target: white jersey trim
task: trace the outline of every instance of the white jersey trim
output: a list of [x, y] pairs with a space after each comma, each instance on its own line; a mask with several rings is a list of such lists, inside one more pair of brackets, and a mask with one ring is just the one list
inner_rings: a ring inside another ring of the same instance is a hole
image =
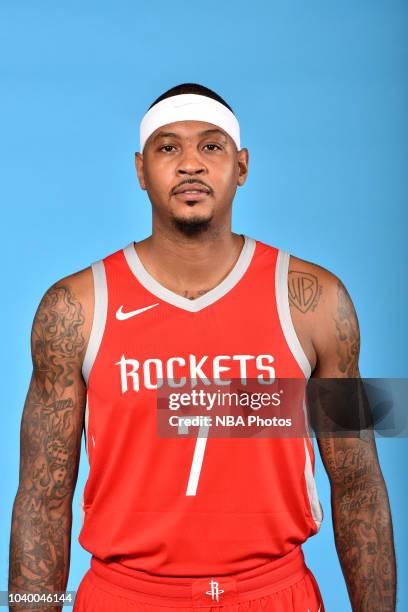
[[300, 342], [294, 327], [290, 310], [288, 291], [288, 275], [290, 254], [284, 251], [279, 250], [277, 259], [275, 275], [275, 286], [277, 306], [280, 323], [287, 343], [293, 355], [303, 372], [306, 379], [309, 379], [311, 374], [311, 366]]
[[82, 367], [83, 378], [88, 386], [89, 376], [100, 346], [106, 324], [108, 300], [106, 276], [104, 264], [102, 259], [92, 264], [92, 268], [94, 285], [94, 310], [92, 326], [89, 340]]
[[89, 413], [89, 407], [88, 396], [87, 394], [86, 401], [85, 413], [84, 424], [84, 431], [85, 445], [85, 449], [88, 457], [89, 459], [88, 446], [88, 433]]
[[229, 292], [240, 280], [250, 265], [256, 244], [254, 239], [244, 235], [244, 243], [239, 256], [234, 266], [229, 273], [221, 282], [221, 283], [201, 296], [193, 300], [184, 297], [168, 289], [159, 283], [146, 269], [143, 265], [134, 247], [134, 242], [129, 243], [123, 250], [126, 259], [130, 269], [141, 284], [151, 293], [164, 301], [184, 310], [191, 312], [197, 312], [219, 300]]
[[323, 509], [319, 500], [316, 483], [314, 477], [310, 455], [307, 446], [306, 439], [304, 439], [305, 455], [305, 467], [304, 472], [307, 490], [312, 517], [316, 524], [318, 530], [319, 530], [323, 520]]
[[[288, 274], [289, 270], [290, 254], [282, 250], [279, 250], [277, 259], [275, 275], [275, 286], [277, 306], [280, 323], [287, 343], [291, 352], [301, 369], [306, 379], [310, 378], [312, 369], [309, 361], [304, 351], [296, 332], [293, 322], [290, 310], [288, 288]], [[323, 519], [323, 510], [319, 500], [309, 451], [307, 445], [306, 439], [304, 439], [305, 459], [304, 474], [310, 509], [312, 516], [318, 530], [319, 530]], [[306, 401], [304, 399], [303, 406], [307, 434], [313, 446], [313, 440], [307, 413]]]

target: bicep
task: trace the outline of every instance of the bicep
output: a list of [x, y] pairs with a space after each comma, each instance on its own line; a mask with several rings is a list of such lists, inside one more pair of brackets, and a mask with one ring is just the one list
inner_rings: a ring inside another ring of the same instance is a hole
[[356, 311], [347, 289], [341, 281], [333, 275], [327, 275], [324, 288], [325, 298], [319, 313], [319, 320], [313, 328], [313, 342], [317, 355], [317, 366], [312, 375], [317, 378], [355, 378], [359, 376], [360, 330]]

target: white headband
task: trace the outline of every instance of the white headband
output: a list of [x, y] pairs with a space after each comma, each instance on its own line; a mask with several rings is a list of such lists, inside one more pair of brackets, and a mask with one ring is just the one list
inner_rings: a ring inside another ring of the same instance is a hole
[[140, 126], [140, 151], [143, 152], [146, 141], [153, 132], [160, 127], [167, 124], [180, 121], [193, 120], [207, 122], [215, 125], [223, 129], [234, 141], [239, 151], [240, 149], [240, 130], [238, 121], [235, 115], [225, 106], [219, 102], [206, 96], [195, 94], [181, 94], [162, 100], [149, 109], [142, 119]]

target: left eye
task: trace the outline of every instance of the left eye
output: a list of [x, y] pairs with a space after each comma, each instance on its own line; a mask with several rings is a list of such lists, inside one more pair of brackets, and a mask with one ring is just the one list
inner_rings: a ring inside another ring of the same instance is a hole
[[210, 144], [206, 144], [205, 147], [209, 147], [211, 151], [216, 149], [213, 148], [219, 149], [221, 148], [217, 145], [213, 143], [208, 143]]

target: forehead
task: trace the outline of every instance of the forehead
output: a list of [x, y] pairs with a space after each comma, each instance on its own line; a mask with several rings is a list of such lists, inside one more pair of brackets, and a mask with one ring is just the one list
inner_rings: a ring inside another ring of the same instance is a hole
[[152, 143], [158, 141], [163, 138], [170, 137], [177, 138], [181, 140], [186, 139], [184, 140], [198, 139], [207, 136], [217, 136], [232, 141], [229, 135], [220, 127], [214, 124], [202, 121], [192, 120], [186, 120], [166, 124], [155, 130], [150, 136], [147, 142]]

